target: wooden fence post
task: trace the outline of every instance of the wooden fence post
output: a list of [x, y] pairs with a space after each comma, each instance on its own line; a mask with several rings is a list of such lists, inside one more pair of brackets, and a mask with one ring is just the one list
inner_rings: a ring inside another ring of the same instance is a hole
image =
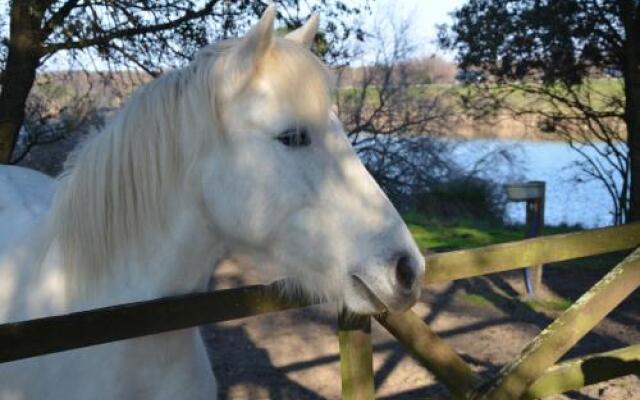
[[342, 311], [339, 316], [339, 339], [342, 387], [342, 399], [347, 400], [374, 400], [373, 366], [373, 355], [371, 337], [371, 322], [370, 317], [351, 314]]

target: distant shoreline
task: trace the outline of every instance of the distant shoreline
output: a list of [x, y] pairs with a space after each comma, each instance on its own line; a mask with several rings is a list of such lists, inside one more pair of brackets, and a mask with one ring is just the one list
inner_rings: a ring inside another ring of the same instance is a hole
[[[495, 117], [482, 120], [473, 119], [465, 116], [460, 116], [456, 120], [448, 122], [446, 130], [442, 132], [444, 137], [472, 139], [493, 139], [516, 140], [542, 141], [553, 142], [567, 142], [564, 136], [554, 132], [543, 132], [539, 127], [539, 122], [536, 118], [531, 116], [518, 120], [508, 116]], [[599, 139], [594, 137], [591, 139], [595, 142], [603, 142]], [[626, 133], [621, 133], [622, 140], [626, 140]]]

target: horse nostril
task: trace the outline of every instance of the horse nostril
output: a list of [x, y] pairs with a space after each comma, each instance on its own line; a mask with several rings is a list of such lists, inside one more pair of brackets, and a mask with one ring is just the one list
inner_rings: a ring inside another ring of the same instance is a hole
[[409, 255], [403, 255], [397, 260], [396, 271], [396, 278], [398, 283], [403, 289], [407, 290], [411, 290], [415, 283], [417, 276], [416, 272], [412, 265], [412, 261]]

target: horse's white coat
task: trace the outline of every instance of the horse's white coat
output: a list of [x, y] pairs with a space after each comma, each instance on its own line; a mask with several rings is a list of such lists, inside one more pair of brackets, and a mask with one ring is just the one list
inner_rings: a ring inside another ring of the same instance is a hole
[[[272, 38], [274, 11], [271, 7], [246, 37], [205, 48], [188, 68], [168, 74], [138, 92], [100, 134], [86, 142], [58, 186], [53, 204], [47, 213], [48, 195], [40, 202], [28, 200], [20, 187], [0, 194], [0, 321], [15, 321], [205, 289], [207, 278], [218, 261], [233, 255], [249, 255], [258, 264], [262, 261], [281, 266], [283, 274], [296, 278], [307, 295], [338, 300], [354, 312], [371, 313], [384, 309], [401, 310], [413, 304], [419, 292], [419, 279], [425, 264], [400, 217], [353, 152], [337, 120], [331, 114], [327, 72], [307, 49], [317, 26], [317, 18], [286, 38]], [[0, 365], [0, 399], [210, 399], [216, 397], [216, 387], [202, 341], [194, 328]], [[288, 146], [275, 138], [290, 128], [308, 131], [309, 146]]]

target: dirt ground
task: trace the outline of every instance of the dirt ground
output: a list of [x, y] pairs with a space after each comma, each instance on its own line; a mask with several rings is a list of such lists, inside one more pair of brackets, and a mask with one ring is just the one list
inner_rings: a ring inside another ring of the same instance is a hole
[[[312, 307], [217, 324], [202, 328], [211, 352], [214, 370], [218, 380], [221, 399], [340, 399], [340, 376], [336, 313], [332, 304]], [[455, 348], [474, 369], [483, 375], [488, 375], [512, 359], [538, 332], [549, 324], [559, 312], [544, 308], [533, 309], [520, 300], [523, 288], [520, 271], [425, 287], [422, 299], [413, 309], [442, 337]], [[373, 321], [374, 365], [376, 399], [422, 399], [446, 392], [381, 326]], [[570, 358], [640, 343], [640, 292], [636, 292], [566, 355]], [[600, 278], [607, 270], [587, 263], [583, 266], [567, 268], [552, 266], [546, 268], [544, 282], [550, 294], [574, 300]], [[551, 398], [585, 400], [593, 399], [620, 400], [640, 399], [640, 377], [628, 376]], [[228, 262], [216, 272], [216, 288], [230, 287], [266, 281], [258, 275]]]

